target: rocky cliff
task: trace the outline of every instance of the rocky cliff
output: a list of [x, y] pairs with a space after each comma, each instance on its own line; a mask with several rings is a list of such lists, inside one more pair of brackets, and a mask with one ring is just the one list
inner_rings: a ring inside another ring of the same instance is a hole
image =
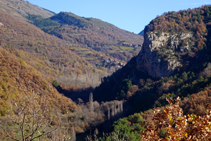
[[184, 53], [182, 54], [188, 53], [192, 46], [191, 37], [194, 35], [190, 32], [183, 32], [177, 33], [165, 32], [157, 31], [147, 32], [147, 27], [145, 30], [143, 47], [139, 54], [137, 58], [137, 66], [138, 70], [145, 71], [151, 76], [155, 78], [167, 77], [168, 76], [174, 72], [174, 70], [178, 68], [181, 64], [180, 60], [177, 56], [178, 53]]

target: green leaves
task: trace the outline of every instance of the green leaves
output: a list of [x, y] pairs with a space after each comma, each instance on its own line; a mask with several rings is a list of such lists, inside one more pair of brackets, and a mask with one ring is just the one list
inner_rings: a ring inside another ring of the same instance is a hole
[[58, 87], [59, 85], [57, 81], [58, 80], [54, 80], [52, 84], [54, 87]]
[[124, 97], [127, 93], [127, 91], [129, 91], [132, 85], [132, 81], [129, 79], [124, 79], [120, 84], [119, 86], [117, 95], [118, 95], [122, 97]]
[[140, 141], [141, 136], [139, 132], [144, 130], [144, 127], [140, 126], [143, 124], [143, 119], [138, 112], [133, 115], [129, 115], [131, 116], [120, 119], [119, 120], [114, 122], [113, 127], [114, 125], [114, 130], [109, 136], [98, 139], [101, 141], [115, 141], [119, 140], [136, 141]]

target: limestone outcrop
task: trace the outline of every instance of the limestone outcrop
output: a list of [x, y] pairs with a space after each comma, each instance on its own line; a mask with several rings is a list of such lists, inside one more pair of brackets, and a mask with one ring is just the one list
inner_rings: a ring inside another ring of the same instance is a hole
[[155, 32], [146, 32], [144, 35], [144, 43], [142, 49], [139, 54], [137, 58], [137, 69], [141, 71], [146, 71], [151, 77], [156, 78], [166, 77], [172, 74], [176, 68], [177, 69], [181, 64], [179, 59], [178, 56], [177, 58], [178, 54], [184, 53], [182, 54], [188, 53], [192, 45], [191, 38], [194, 35], [190, 32], [173, 33], [165, 32], [159, 32], [153, 31]]

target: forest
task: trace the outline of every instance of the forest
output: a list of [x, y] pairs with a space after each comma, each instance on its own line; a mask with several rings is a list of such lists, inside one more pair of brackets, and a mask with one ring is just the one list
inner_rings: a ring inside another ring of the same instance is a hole
[[[32, 141], [36, 140], [69, 141], [118, 141], [185, 140], [211, 140], [211, 134], [211, 58], [211, 5], [205, 5], [198, 8], [169, 12], [156, 17], [144, 28], [143, 36], [128, 32], [118, 28], [113, 25], [98, 19], [81, 17], [69, 12], [54, 13], [21, 0], [17, 2], [0, 0], [0, 49], [0, 141]], [[26, 13], [20, 12], [21, 6], [25, 8]]]
[[[210, 12], [211, 8], [208, 4], [199, 8], [185, 10], [177, 12], [171, 12], [165, 13], [151, 21], [150, 24], [145, 27], [145, 34], [152, 32], [159, 34], [166, 33], [177, 34], [181, 32], [189, 32], [193, 33], [193, 36], [189, 42], [193, 42], [191, 48], [186, 52], [181, 52], [180, 50], [174, 49], [175, 54], [181, 63], [181, 65], [170, 76], [162, 78], [153, 78], [145, 72], [141, 72], [136, 69], [137, 60], [134, 56], [124, 67], [103, 80], [102, 84], [93, 91], [96, 98], [101, 101], [114, 99], [125, 100], [131, 105], [131, 114], [135, 113], [134, 116], [138, 113], [142, 119], [142, 123], [138, 123], [143, 127], [139, 131], [140, 134], [134, 135], [136, 129], [130, 119], [124, 118], [119, 120], [113, 124], [113, 131], [108, 135], [98, 140], [150, 140], [154, 139], [181, 140], [192, 140], [195, 138], [200, 140], [205, 139], [209, 139], [210, 135], [209, 130], [205, 131], [207, 135], [203, 134], [194, 136], [195, 132], [201, 133], [206, 127], [210, 128], [209, 121], [210, 102], [209, 98], [210, 82], [210, 63], [211, 29], [210, 25], [211, 19]], [[191, 116], [192, 120], [198, 124], [195, 126], [187, 123], [191, 127], [185, 127], [181, 126], [186, 119], [190, 118]], [[172, 47], [167, 42], [161, 49], [168, 49]], [[170, 102], [179, 96], [180, 100], [175, 104]], [[184, 46], [187, 41], [182, 40], [179, 46]], [[177, 115], [172, 115], [173, 111], [182, 112]], [[160, 55], [161, 59], [165, 60], [167, 56], [163, 55]], [[158, 122], [162, 120], [166, 122], [161, 124]], [[183, 128], [182, 132], [178, 132], [179, 128]], [[156, 53], [160, 54], [164, 51], [158, 51]], [[184, 117], [177, 116], [180, 115], [184, 113]], [[179, 117], [181, 121], [176, 121]], [[205, 124], [200, 124], [200, 122], [207, 123]], [[177, 123], [179, 127], [176, 129]], [[133, 129], [131, 133], [130, 127]]]

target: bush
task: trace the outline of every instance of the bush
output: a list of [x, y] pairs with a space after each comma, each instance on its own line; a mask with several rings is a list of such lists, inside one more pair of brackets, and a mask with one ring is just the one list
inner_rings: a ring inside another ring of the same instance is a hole
[[142, 139], [140, 139], [144, 141], [149, 140], [162, 140], [162, 138], [164, 138], [169, 141], [174, 140], [183, 140], [187, 141], [198, 140], [211, 140], [210, 131], [210, 122], [211, 110], [207, 115], [203, 116], [198, 116], [194, 114], [188, 115], [183, 115], [183, 110], [179, 107], [179, 103], [180, 99], [179, 96], [176, 100], [168, 99], [167, 100], [170, 104], [170, 106], [166, 106], [164, 110], [161, 111], [160, 109], [156, 108], [154, 111], [153, 120], [155, 124], [153, 125], [155, 126], [149, 125], [145, 130], [142, 135]]
[[128, 117], [127, 117], [120, 119], [119, 120], [114, 122], [113, 127], [114, 125], [114, 131], [110, 134], [101, 138], [97, 139], [100, 141], [120, 141], [124, 140], [129, 141], [140, 141], [141, 136], [140, 134], [140, 130], [143, 131], [144, 129], [144, 127], [140, 125], [143, 124], [143, 119], [139, 113], [135, 113], [135, 114]]
[[58, 87], [59, 85], [57, 81], [58, 80], [54, 80], [52, 84], [54, 87]]

